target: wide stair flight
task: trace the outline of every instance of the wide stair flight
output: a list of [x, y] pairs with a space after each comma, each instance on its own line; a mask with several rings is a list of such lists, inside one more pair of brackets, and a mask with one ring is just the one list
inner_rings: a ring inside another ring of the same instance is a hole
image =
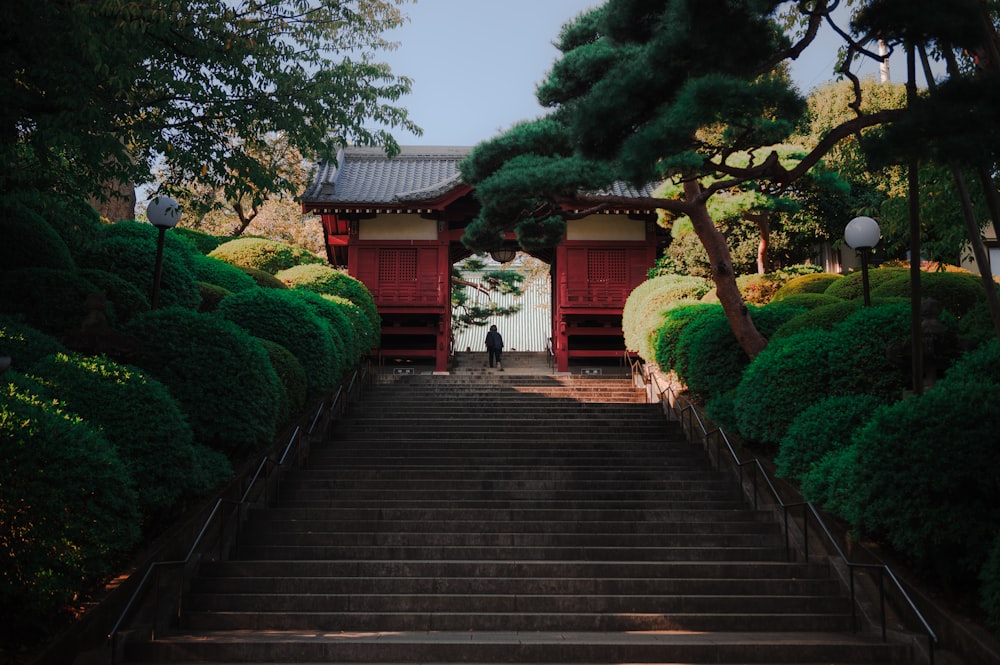
[[684, 441], [680, 431], [623, 378], [502, 374], [477, 370], [464, 374], [399, 376], [369, 390], [327, 443], [315, 446], [305, 467], [288, 475], [276, 506], [252, 513], [234, 560], [203, 564], [176, 631], [126, 648], [129, 662], [410, 663], [866, 663], [907, 662], [904, 648], [852, 630], [850, 601], [824, 562], [788, 562], [778, 525], [748, 507], [729, 478], [711, 469], [699, 448]]

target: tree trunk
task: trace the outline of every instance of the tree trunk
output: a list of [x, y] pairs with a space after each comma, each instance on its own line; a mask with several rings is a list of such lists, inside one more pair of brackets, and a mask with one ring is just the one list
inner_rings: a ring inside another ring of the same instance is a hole
[[724, 236], [717, 228], [708, 211], [705, 201], [700, 200], [701, 188], [697, 181], [684, 182], [685, 199], [691, 204], [688, 213], [695, 232], [707, 252], [718, 297], [731, 328], [741, 348], [752, 359], [767, 346], [767, 341], [756, 328], [737, 286], [729, 249]]

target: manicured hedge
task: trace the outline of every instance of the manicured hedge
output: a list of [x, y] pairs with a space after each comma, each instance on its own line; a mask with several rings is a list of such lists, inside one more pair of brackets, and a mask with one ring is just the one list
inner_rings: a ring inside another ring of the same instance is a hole
[[40, 386], [10, 370], [0, 380], [0, 507], [0, 522], [3, 526], [4, 545], [0, 559], [0, 615], [4, 616], [3, 632], [23, 643], [31, 643], [51, 627], [61, 625], [62, 614], [86, 583], [97, 581], [118, 571], [125, 557], [140, 539], [137, 493], [127, 469], [113, 446], [98, 430], [44, 397]]
[[774, 295], [773, 300], [779, 301], [792, 296], [806, 294], [823, 294], [832, 283], [842, 279], [842, 275], [830, 273], [815, 273], [795, 277], [784, 283]]
[[909, 379], [908, 368], [894, 364], [887, 355], [890, 345], [899, 343], [909, 335], [909, 307], [905, 302], [862, 308], [828, 331], [817, 328], [807, 328], [795, 335], [773, 339], [746, 369], [736, 392], [736, 419], [740, 433], [748, 439], [771, 446], [777, 445], [785, 435], [787, 428], [801, 411], [827, 396], [866, 393], [887, 399], [897, 398], [905, 388]]
[[[131, 283], [142, 293], [152, 299], [152, 294], [157, 247], [157, 239], [147, 233], [134, 231], [137, 224], [131, 227], [132, 232], [110, 233], [100, 239], [80, 257], [83, 267], [110, 272]], [[164, 245], [159, 298], [159, 307], [178, 306], [193, 310], [198, 308], [200, 300], [195, 277], [191, 269], [190, 247], [186, 245], [177, 246], [172, 243]], [[124, 222], [112, 226], [123, 229]]]
[[132, 283], [113, 273], [96, 269], [82, 269], [78, 273], [107, 297], [110, 306], [109, 319], [115, 324], [123, 324], [135, 316], [150, 310], [148, 294], [142, 292]]
[[173, 229], [172, 233], [177, 235], [193, 244], [201, 254], [206, 255], [222, 244], [223, 240], [213, 235], [191, 228], [178, 226]]
[[236, 266], [252, 279], [258, 287], [283, 290], [287, 290], [288, 286], [283, 282], [270, 273], [258, 269], [241, 266]]
[[204, 256], [198, 256], [193, 259], [192, 263], [194, 277], [201, 282], [206, 282], [223, 288], [233, 293], [256, 288], [258, 284], [245, 272], [237, 267], [219, 260]]
[[197, 441], [233, 457], [271, 443], [276, 432], [278, 409], [275, 397], [280, 391], [279, 381], [265, 351], [244, 329], [219, 317], [174, 307], [155, 310], [137, 317], [124, 328], [124, 332], [136, 338], [141, 344], [134, 363], [166, 385], [185, 411]]
[[374, 338], [367, 342], [366, 350], [378, 346], [381, 324], [374, 298], [368, 288], [363, 283], [344, 272], [333, 268], [329, 265], [312, 263], [299, 265], [277, 273], [275, 276], [291, 288], [300, 288], [324, 295], [340, 296], [352, 302], [360, 308], [369, 320], [370, 328], [375, 334]]
[[219, 485], [232, 475], [231, 465], [224, 455], [196, 443], [184, 414], [165, 386], [136, 367], [120, 364], [104, 358], [71, 354], [57, 354], [45, 358], [34, 365], [30, 373], [45, 388], [47, 396], [57, 399], [65, 409], [80, 416], [103, 433], [116, 450], [139, 490], [137, 506], [146, 518], [162, 517], [175, 508], [181, 499], [195, 497]]
[[281, 385], [278, 419], [279, 426], [287, 424], [301, 413], [306, 404], [308, 389], [306, 373], [302, 365], [298, 360], [287, 348], [282, 345], [267, 339], [256, 337], [256, 341], [262, 346], [267, 353], [271, 364], [275, 371]]
[[254, 336], [272, 340], [286, 347], [301, 363], [307, 374], [310, 394], [318, 394], [335, 387], [338, 378], [336, 372], [340, 363], [335, 342], [327, 322], [315, 314], [312, 308], [291, 290], [262, 289], [257, 291], [246, 291], [230, 295], [219, 304], [218, 315], [237, 324]]
[[43, 332], [57, 336], [79, 330], [87, 313], [86, 301], [89, 295], [98, 291], [97, 287], [74, 271], [49, 268], [23, 268], [0, 272], [0, 312], [12, 315], [21, 315], [25, 322]]
[[658, 330], [663, 324], [664, 311], [680, 300], [697, 300], [711, 289], [712, 283], [708, 280], [696, 277], [677, 275], [661, 275], [645, 281], [632, 291], [626, 301], [623, 311], [623, 329], [626, 349], [635, 351], [647, 361], [653, 361], [656, 353], [655, 339]]
[[300, 264], [315, 263], [322, 263], [323, 259], [308, 251], [295, 246], [263, 238], [242, 237], [223, 243], [210, 252], [209, 256], [239, 267], [258, 269], [273, 275]]
[[[771, 340], [787, 337], [804, 330], [813, 328], [824, 330], [829, 330], [863, 307], [863, 300], [845, 300], [835, 299], [834, 301], [808, 310], [800, 313], [779, 327], [774, 333]], [[798, 296], [791, 296], [793, 303]], [[832, 297], [825, 294], [824, 297]]]
[[75, 269], [75, 262], [65, 241], [46, 220], [43, 216], [20, 201], [7, 197], [0, 197], [0, 236], [3, 240], [0, 244], [0, 272], [25, 268], [46, 268], [71, 271]]
[[680, 336], [688, 325], [702, 316], [705, 312], [715, 309], [718, 305], [683, 300], [677, 302], [663, 313], [663, 323], [657, 331], [656, 344], [656, 363], [661, 370], [666, 372], [677, 371], [680, 354], [678, 343]]
[[[846, 300], [857, 299], [863, 299], [863, 275], [861, 271], [846, 274], [840, 279], [831, 283], [824, 293]], [[869, 269], [869, 285], [871, 294], [883, 283], [909, 273], [908, 269], [893, 266]]]
[[5, 355], [11, 358], [11, 369], [24, 373], [37, 361], [51, 354], [63, 352], [66, 350], [56, 338], [46, 334], [33, 327], [14, 316], [0, 313], [0, 355]]
[[[968, 273], [946, 272], [921, 272], [920, 288], [921, 298], [931, 298], [937, 300], [945, 310], [958, 317], [964, 316], [973, 306], [985, 299], [985, 295], [980, 277]], [[905, 274], [884, 282], [871, 291], [872, 298], [909, 298], [911, 292], [909, 275]]]

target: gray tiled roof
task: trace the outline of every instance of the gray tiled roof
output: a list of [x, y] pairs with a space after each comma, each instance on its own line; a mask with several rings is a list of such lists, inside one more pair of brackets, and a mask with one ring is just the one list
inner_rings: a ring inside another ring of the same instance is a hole
[[444, 194], [462, 182], [457, 167], [459, 162], [469, 154], [471, 147], [442, 146], [438, 147], [402, 146], [400, 154], [390, 160], [381, 148], [347, 147], [338, 152], [337, 163], [320, 163], [313, 183], [303, 195], [303, 200], [312, 203], [356, 203], [389, 204], [431, 200]]
[[[386, 205], [434, 200], [462, 183], [458, 165], [473, 149], [467, 146], [401, 146], [401, 153], [389, 160], [381, 147], [344, 147], [338, 154], [336, 164], [327, 162], [319, 164], [312, 185], [302, 194], [302, 201], [313, 204], [381, 204]], [[648, 185], [638, 189], [622, 183], [617, 183], [593, 194], [629, 198], [653, 197], [655, 185]]]

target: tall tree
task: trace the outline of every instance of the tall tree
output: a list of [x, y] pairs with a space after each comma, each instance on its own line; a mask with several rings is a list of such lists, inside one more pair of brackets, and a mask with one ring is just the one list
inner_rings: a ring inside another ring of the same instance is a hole
[[4, 69], [0, 90], [5, 102], [0, 113], [0, 191], [29, 186], [92, 194], [102, 193], [110, 182], [149, 183], [154, 164], [166, 163], [174, 177], [224, 191], [227, 199], [237, 201], [247, 190], [270, 191], [283, 182], [280, 166], [263, 159], [269, 137], [282, 134], [305, 158], [332, 158], [337, 145], [349, 142], [397, 147], [388, 130], [368, 130], [369, 124], [420, 132], [394, 103], [410, 90], [410, 80], [395, 75], [370, 55], [389, 46], [381, 35], [403, 21], [399, 7], [405, 0], [144, 0], [14, 0], [6, 5], [0, 25], [0, 60]]
[[[777, 68], [783, 60], [799, 56], [824, 22], [832, 24], [831, 10], [835, 3], [824, 0], [800, 0], [791, 3], [762, 0], [612, 0], [566, 25], [557, 44], [563, 54], [537, 92], [540, 102], [553, 110], [547, 117], [518, 125], [504, 135], [478, 146], [461, 168], [467, 181], [475, 184], [484, 210], [466, 234], [471, 248], [490, 246], [507, 227], [514, 227], [523, 245], [555, 242], [565, 229], [559, 202], [571, 197], [591, 202], [595, 209], [621, 202], [609, 194], [615, 181], [638, 185], [665, 180], [676, 181], [681, 195], [648, 201], [672, 214], [688, 216], [708, 255], [718, 296], [738, 343], [751, 358], [766, 346], [766, 340], [756, 328], [737, 288], [729, 249], [707, 204], [713, 196], [754, 183], [777, 195], [804, 177], [843, 137], [901, 118], [907, 110], [887, 108], [865, 112], [860, 105], [860, 90], [852, 101], [852, 117], [827, 130], [814, 148], [791, 165], [783, 162], [777, 147], [790, 136], [806, 105]], [[865, 31], [858, 37], [842, 32], [854, 47], [877, 40], [879, 34]], [[799, 39], [793, 43], [784, 30], [785, 25], [798, 25]], [[964, 0], [960, 11], [970, 14], [968, 3], [979, 0]], [[748, 163], [740, 160], [747, 155], [758, 156]]]

